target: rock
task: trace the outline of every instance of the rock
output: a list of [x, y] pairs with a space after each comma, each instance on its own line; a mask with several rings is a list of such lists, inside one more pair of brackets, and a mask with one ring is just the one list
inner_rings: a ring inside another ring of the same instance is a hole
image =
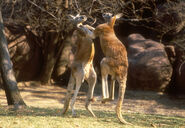
[[133, 88], [147, 90], [163, 91], [169, 83], [171, 79], [172, 74], [172, 70], [173, 70], [169, 60], [168, 59], [167, 53], [165, 52], [165, 48], [163, 44], [157, 42], [149, 39], [145, 39], [142, 35], [138, 34], [132, 34], [128, 36], [127, 44], [128, 46], [128, 59], [129, 63], [128, 82], [128, 87]]

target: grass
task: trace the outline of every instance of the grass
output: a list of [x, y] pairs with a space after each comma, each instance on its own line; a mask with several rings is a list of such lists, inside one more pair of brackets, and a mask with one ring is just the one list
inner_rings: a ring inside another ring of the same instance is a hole
[[97, 117], [98, 118], [94, 118], [85, 110], [77, 110], [77, 114], [81, 115], [80, 116], [79, 118], [72, 118], [71, 116], [71, 112], [69, 111], [64, 117], [61, 113], [61, 109], [57, 108], [45, 108], [27, 107], [17, 111], [15, 111], [6, 107], [0, 106], [0, 128], [147, 128], [151, 127], [172, 128], [185, 128], [185, 118], [181, 117], [176, 117], [157, 115], [150, 115], [135, 113], [124, 113], [123, 116], [127, 121], [135, 125], [133, 126], [127, 126], [120, 124], [116, 117], [115, 112], [101, 111], [94, 111]]

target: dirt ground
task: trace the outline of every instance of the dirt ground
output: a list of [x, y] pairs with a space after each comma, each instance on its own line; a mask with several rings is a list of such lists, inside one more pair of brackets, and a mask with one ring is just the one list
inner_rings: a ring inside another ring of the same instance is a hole
[[[171, 98], [168, 96], [164, 94], [155, 92], [143, 91], [135, 91], [127, 90], [126, 92], [125, 99], [123, 105], [122, 111], [128, 113], [136, 113], [155, 114], [173, 116], [178, 116], [185, 117], [185, 98]], [[19, 88], [21, 93], [21, 95], [28, 106], [39, 107], [48, 107], [61, 108], [62, 110], [65, 95], [66, 89], [64, 86], [63, 88], [56, 86], [39, 86], [33, 85], [31, 86], [25, 83], [26, 84], [19, 84]], [[101, 94], [95, 94], [95, 97], [97, 101], [92, 103], [92, 109], [95, 110], [114, 111], [115, 109], [116, 101], [117, 97], [114, 101], [103, 104], [101, 102]], [[84, 104], [85, 104], [86, 92], [80, 91], [75, 105], [78, 110], [78, 108], [82, 109], [85, 109]], [[6, 106], [7, 104], [5, 95], [3, 90], [0, 90], [0, 105]]]

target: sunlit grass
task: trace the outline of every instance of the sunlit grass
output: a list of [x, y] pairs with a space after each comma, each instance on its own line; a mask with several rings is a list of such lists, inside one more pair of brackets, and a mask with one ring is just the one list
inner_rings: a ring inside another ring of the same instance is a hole
[[41, 108], [29, 107], [16, 111], [0, 106], [0, 128], [137, 128], [137, 127], [141, 128], [145, 127], [146, 128], [151, 127], [172, 128], [185, 128], [185, 118], [181, 117], [173, 117], [157, 115], [150, 115], [135, 113], [124, 113], [123, 115], [125, 119], [129, 122], [130, 122], [135, 126], [126, 126], [119, 123], [114, 112], [102, 111], [94, 111], [97, 117], [98, 118], [91, 117], [91, 115], [85, 110], [77, 110], [77, 114], [81, 115], [80, 116], [79, 118], [72, 118], [71, 116], [71, 112], [69, 111], [64, 117], [61, 113], [61, 109], [57, 108]]

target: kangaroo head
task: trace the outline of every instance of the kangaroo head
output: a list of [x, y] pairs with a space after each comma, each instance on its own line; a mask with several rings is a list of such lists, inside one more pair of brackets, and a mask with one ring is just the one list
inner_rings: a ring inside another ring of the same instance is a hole
[[68, 19], [72, 24], [76, 25], [81, 24], [87, 20], [87, 17], [84, 15], [77, 14], [76, 16], [70, 15], [68, 15]]
[[112, 33], [113, 32], [114, 34], [114, 26], [117, 18], [118, 20], [121, 16], [122, 17], [123, 14], [122, 13], [116, 14], [116, 15], [112, 17], [112, 14], [110, 13], [106, 13], [104, 14], [103, 15], [104, 20], [105, 18], [106, 23], [98, 25], [95, 30], [94, 33], [94, 34], [96, 37], [101, 35], [105, 33]]
[[114, 26], [116, 19], [115, 15], [114, 17], [111, 18], [109, 22], [102, 24], [98, 25], [94, 31], [94, 35], [97, 37], [103, 35], [101, 34], [110, 33], [114, 32]]

